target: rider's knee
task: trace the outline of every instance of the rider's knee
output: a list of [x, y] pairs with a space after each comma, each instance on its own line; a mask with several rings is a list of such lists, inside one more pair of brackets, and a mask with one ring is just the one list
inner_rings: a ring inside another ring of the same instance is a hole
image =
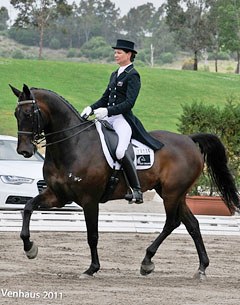
[[118, 160], [120, 160], [124, 157], [125, 153], [125, 150], [117, 148], [116, 152], [116, 156]]

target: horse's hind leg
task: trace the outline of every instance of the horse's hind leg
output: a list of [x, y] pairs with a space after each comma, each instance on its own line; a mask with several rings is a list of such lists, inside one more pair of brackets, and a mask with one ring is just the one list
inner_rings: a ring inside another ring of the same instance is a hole
[[[179, 226], [181, 222], [179, 216], [177, 205], [175, 205], [176, 206], [170, 209], [166, 209], [166, 221], [163, 229], [161, 233], [160, 234], [151, 245], [147, 248], [145, 257], [144, 258], [142, 262], [140, 272], [142, 275], [146, 275], [151, 273], [154, 269], [155, 267], [153, 262], [152, 261], [153, 256], [154, 256], [162, 242], [171, 234], [173, 230]], [[172, 206], [174, 206], [170, 204], [169, 204], [167, 200], [165, 200], [164, 203], [165, 207]]]
[[195, 244], [199, 258], [199, 268], [194, 277], [203, 281], [206, 277], [205, 271], [209, 264], [209, 260], [207, 254], [203, 241], [201, 234], [198, 220], [197, 220], [185, 203], [181, 212], [181, 220], [185, 226], [188, 232], [192, 238]]

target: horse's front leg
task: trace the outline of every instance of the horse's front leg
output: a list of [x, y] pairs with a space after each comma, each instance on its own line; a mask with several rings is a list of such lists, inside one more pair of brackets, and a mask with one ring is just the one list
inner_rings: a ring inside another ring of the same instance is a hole
[[29, 228], [30, 224], [31, 216], [34, 210], [41, 206], [46, 208], [57, 207], [59, 206], [59, 202], [57, 198], [53, 192], [48, 188], [46, 188], [43, 192], [27, 202], [24, 208], [22, 215], [23, 218], [22, 223], [22, 229], [20, 235], [20, 236], [23, 241], [24, 246], [24, 250], [26, 254], [29, 259], [32, 259], [36, 257], [38, 253], [38, 248], [36, 244], [34, 242], [30, 241], [30, 232]]
[[22, 224], [22, 229], [20, 235], [20, 236], [23, 241], [24, 246], [24, 250], [26, 254], [29, 259], [32, 259], [36, 257], [38, 252], [38, 248], [34, 242], [30, 241], [30, 232], [29, 228], [31, 216], [34, 209], [35, 210], [39, 205], [39, 195], [29, 200], [26, 204], [22, 213], [22, 219], [23, 217]]
[[100, 205], [96, 204], [87, 205], [83, 207], [85, 218], [87, 229], [87, 234], [88, 244], [90, 248], [91, 254], [91, 262], [90, 267], [83, 273], [90, 276], [92, 276], [100, 269], [100, 265], [99, 261], [97, 248], [98, 240], [98, 222], [99, 206]]

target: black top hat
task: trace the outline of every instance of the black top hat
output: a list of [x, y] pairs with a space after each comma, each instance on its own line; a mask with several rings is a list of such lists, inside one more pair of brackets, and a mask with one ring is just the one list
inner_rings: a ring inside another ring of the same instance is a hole
[[136, 52], [138, 51], [134, 50], [134, 42], [131, 41], [118, 39], [117, 42], [116, 46], [111, 47], [114, 49], [121, 49], [130, 51], [136, 54], [138, 53]]

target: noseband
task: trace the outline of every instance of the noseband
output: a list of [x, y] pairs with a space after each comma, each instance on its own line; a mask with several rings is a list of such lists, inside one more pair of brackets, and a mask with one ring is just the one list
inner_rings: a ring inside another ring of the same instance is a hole
[[41, 139], [45, 136], [42, 135], [41, 122], [43, 122], [43, 118], [40, 109], [37, 104], [35, 100], [23, 100], [25, 101], [20, 101], [18, 102], [18, 106], [22, 106], [27, 104], [31, 104], [32, 106], [32, 131], [18, 131], [18, 135], [28, 135], [32, 137], [32, 142], [37, 144], [39, 142], [37, 141]]

